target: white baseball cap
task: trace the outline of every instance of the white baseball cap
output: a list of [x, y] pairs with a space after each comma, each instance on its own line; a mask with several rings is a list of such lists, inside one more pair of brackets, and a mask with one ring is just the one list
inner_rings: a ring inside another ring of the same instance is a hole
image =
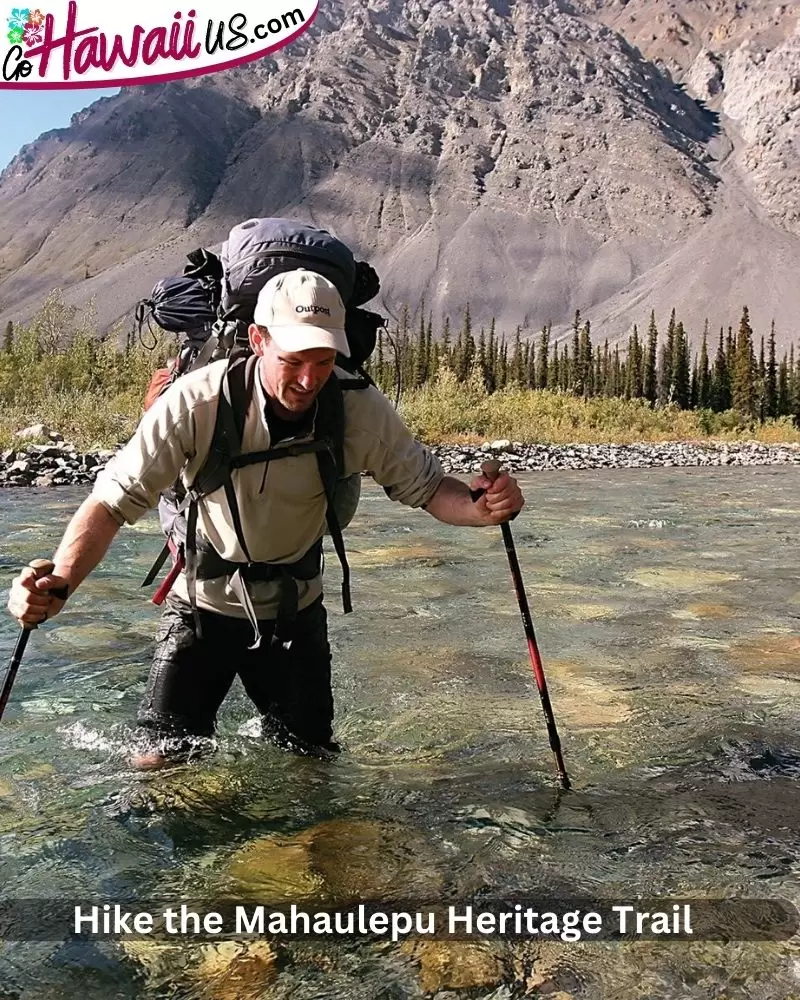
[[338, 291], [333, 283], [319, 274], [306, 269], [298, 269], [280, 274], [268, 280], [259, 293], [253, 316], [255, 324], [266, 328], [280, 350], [294, 352], [318, 348], [332, 349], [346, 357], [351, 356], [345, 332], [345, 309]]

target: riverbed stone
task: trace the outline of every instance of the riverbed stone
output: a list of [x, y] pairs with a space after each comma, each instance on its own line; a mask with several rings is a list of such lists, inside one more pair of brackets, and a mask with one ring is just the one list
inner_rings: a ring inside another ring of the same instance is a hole
[[505, 975], [505, 966], [501, 948], [496, 942], [486, 943], [476, 943], [464, 941], [431, 941], [419, 939], [402, 942], [401, 951], [418, 965], [420, 986], [424, 993], [435, 993], [442, 990], [459, 990], [491, 987], [501, 985]]
[[737, 643], [731, 647], [730, 655], [736, 664], [748, 672], [762, 672], [768, 674], [788, 676], [795, 678], [800, 674], [800, 636], [793, 634], [763, 634]]
[[233, 856], [228, 870], [240, 897], [279, 901], [313, 899], [337, 904], [386, 899], [389, 893], [399, 897], [429, 894], [435, 895], [442, 887], [442, 879], [432, 863], [426, 861], [432, 851], [421, 832], [397, 823], [383, 823], [372, 820], [337, 818], [316, 825], [292, 837], [269, 835], [249, 843]]

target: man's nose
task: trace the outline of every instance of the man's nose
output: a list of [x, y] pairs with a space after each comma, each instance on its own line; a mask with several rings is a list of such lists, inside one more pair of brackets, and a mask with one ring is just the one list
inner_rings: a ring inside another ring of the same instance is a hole
[[305, 390], [312, 390], [315, 386], [315, 373], [313, 369], [309, 367], [310, 368], [303, 368], [298, 375], [297, 380], [298, 384]]

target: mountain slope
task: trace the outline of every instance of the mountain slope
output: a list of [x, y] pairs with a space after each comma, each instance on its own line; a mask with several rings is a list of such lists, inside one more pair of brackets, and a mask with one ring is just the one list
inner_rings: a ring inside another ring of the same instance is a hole
[[[0, 177], [0, 195], [8, 223], [0, 240], [0, 319], [29, 315], [50, 288], [59, 284], [76, 303], [95, 295], [100, 322], [107, 326], [127, 311], [161, 274], [180, 269], [185, 251], [222, 240], [230, 226], [248, 216], [288, 214], [329, 226], [377, 264], [385, 279], [381, 306], [393, 315], [424, 296], [427, 310], [457, 317], [467, 302], [478, 322], [494, 315], [505, 329], [567, 322], [577, 307], [592, 317], [600, 333], [616, 340], [655, 306], [661, 314], [675, 304], [696, 336], [708, 312], [713, 322], [735, 322], [744, 300], [762, 328], [774, 315], [784, 338], [800, 303], [795, 276], [800, 259], [796, 187], [792, 185], [798, 45], [792, 16], [758, 0], [631, 0], [625, 5], [607, 0], [373, 0], [369, 8], [327, 0], [311, 32], [269, 60], [182, 84], [131, 89], [91, 107], [71, 128], [47, 135], [21, 153]], [[765, 296], [767, 269], [774, 297]]]

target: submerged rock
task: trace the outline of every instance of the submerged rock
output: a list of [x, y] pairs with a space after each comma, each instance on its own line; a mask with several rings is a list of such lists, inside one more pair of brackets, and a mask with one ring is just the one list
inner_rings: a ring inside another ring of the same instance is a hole
[[261, 994], [275, 979], [277, 955], [275, 949], [266, 941], [225, 941], [209, 943], [179, 942], [167, 942], [145, 939], [121, 940], [120, 946], [127, 957], [139, 966], [149, 988], [185, 986], [195, 1000], [249, 1000]]
[[800, 675], [800, 637], [792, 634], [774, 634], [772, 635], [761, 635], [741, 641], [731, 647], [730, 656], [738, 666], [749, 672], [762, 672], [767, 674], [796, 676]]
[[246, 898], [277, 902], [306, 900], [335, 905], [374, 900], [417, 898], [435, 898], [444, 882], [431, 860], [433, 849], [421, 832], [399, 824], [357, 819], [340, 818], [323, 822], [292, 837], [268, 836], [249, 843], [233, 856], [228, 871], [238, 894]]
[[497, 986], [503, 982], [507, 973], [501, 946], [496, 942], [484, 944], [466, 941], [417, 940], [402, 942], [401, 951], [419, 965], [419, 985], [424, 993], [435, 993], [442, 990], [458, 990]]

